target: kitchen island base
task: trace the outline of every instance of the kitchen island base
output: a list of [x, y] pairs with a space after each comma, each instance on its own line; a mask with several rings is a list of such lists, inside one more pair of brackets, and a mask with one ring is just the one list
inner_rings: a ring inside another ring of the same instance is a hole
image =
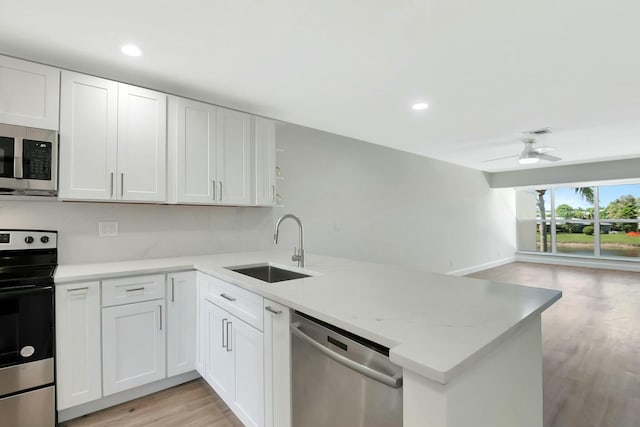
[[515, 427], [542, 427], [543, 419], [541, 316], [536, 314], [526, 321], [507, 336], [487, 353], [446, 384], [441, 384], [408, 370], [404, 370], [404, 420], [403, 427]]

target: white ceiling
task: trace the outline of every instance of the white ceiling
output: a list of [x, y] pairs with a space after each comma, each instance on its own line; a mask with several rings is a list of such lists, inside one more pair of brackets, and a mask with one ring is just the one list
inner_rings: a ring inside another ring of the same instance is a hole
[[[113, 0], [98, 2], [83, 0], [0, 0], [0, 52], [175, 93], [487, 171], [518, 169], [517, 159], [486, 163], [481, 160], [520, 153], [522, 145], [518, 140], [520, 131], [550, 126], [555, 132], [540, 143], [554, 146], [564, 160], [553, 165], [640, 156], [640, 56], [637, 52], [640, 41], [640, 2], [633, 0], [481, 0], [324, 0], [320, 1], [298, 0], [187, 0], [183, 1]], [[141, 46], [144, 53], [140, 58], [125, 58], [118, 49], [127, 41]], [[425, 112], [413, 112], [409, 105], [423, 99], [432, 106]]]

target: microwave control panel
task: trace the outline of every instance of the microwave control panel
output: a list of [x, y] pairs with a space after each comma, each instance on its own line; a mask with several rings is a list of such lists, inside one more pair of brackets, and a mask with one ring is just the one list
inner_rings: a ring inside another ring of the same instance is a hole
[[23, 141], [23, 178], [26, 179], [47, 180], [51, 180], [52, 170], [52, 142], [40, 141], [25, 139]]

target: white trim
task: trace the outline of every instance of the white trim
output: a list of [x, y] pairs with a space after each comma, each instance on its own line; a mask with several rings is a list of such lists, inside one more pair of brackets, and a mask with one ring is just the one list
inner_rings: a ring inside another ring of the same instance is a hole
[[515, 261], [519, 261], [546, 264], [581, 267], [606, 269], [615, 270], [640, 272], [640, 263], [637, 259], [629, 260], [606, 258], [583, 257], [572, 255], [563, 255], [541, 254], [516, 252], [515, 257]]
[[515, 261], [515, 257], [508, 257], [468, 267], [448, 272], [446, 274], [450, 275], [459, 276], [463, 276], [484, 270], [504, 265]]
[[196, 371], [192, 371], [178, 375], [118, 393], [90, 402], [59, 411], [58, 412], [58, 422], [63, 422], [113, 406], [133, 400], [150, 394], [182, 384], [200, 377]]

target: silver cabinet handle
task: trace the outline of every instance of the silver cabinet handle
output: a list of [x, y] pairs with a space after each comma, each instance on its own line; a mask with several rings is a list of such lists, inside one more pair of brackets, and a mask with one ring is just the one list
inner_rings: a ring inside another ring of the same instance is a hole
[[222, 201], [223, 191], [223, 182], [221, 181], [219, 181], [219, 185], [220, 189], [219, 194], [219, 200]]
[[114, 193], [114, 174], [112, 171], [110, 174], [110, 197], [113, 197]]
[[219, 295], [221, 296], [221, 297], [227, 300], [232, 302], [236, 301], [236, 298], [230, 296], [223, 293]]
[[163, 318], [162, 305], [159, 305], [159, 329], [162, 330], [163, 328]]
[[225, 318], [226, 319], [222, 319], [222, 335], [221, 333], [222, 339], [222, 346], [223, 348], [227, 348], [227, 344], [225, 340], [226, 332], [226, 322], [228, 322], [229, 321]]
[[138, 287], [140, 288], [136, 288], [126, 289], [126, 292], [143, 291], [146, 288], [142, 287]]
[[276, 189], [275, 185], [272, 185], [272, 202], [275, 203], [275, 199]]
[[121, 187], [121, 197], [125, 196], [124, 195], [124, 173], [121, 173], [121, 181], [120, 179]]
[[331, 350], [304, 333], [303, 331], [299, 329], [300, 323], [296, 322], [290, 325], [290, 329], [292, 334], [333, 360], [367, 377], [393, 388], [397, 389], [402, 387], [403, 378], [401, 374], [398, 374], [392, 377], [366, 366], [353, 361], [346, 357]]
[[67, 289], [67, 292], [72, 292], [77, 291], [88, 290], [88, 287], [79, 287], [81, 288], [77, 288]]
[[212, 182], [212, 186], [213, 200], [216, 200], [216, 182], [214, 179]]
[[267, 306], [266, 305], [265, 310], [273, 314], [278, 315], [282, 313], [282, 311], [281, 310], [277, 310], [271, 307], [271, 306]]
[[232, 322], [228, 321], [226, 325], [227, 345], [227, 352], [228, 352], [232, 351], [231, 344], [231, 331], [230, 327], [232, 327]]
[[175, 302], [175, 278], [172, 277], [171, 280], [171, 302]]

